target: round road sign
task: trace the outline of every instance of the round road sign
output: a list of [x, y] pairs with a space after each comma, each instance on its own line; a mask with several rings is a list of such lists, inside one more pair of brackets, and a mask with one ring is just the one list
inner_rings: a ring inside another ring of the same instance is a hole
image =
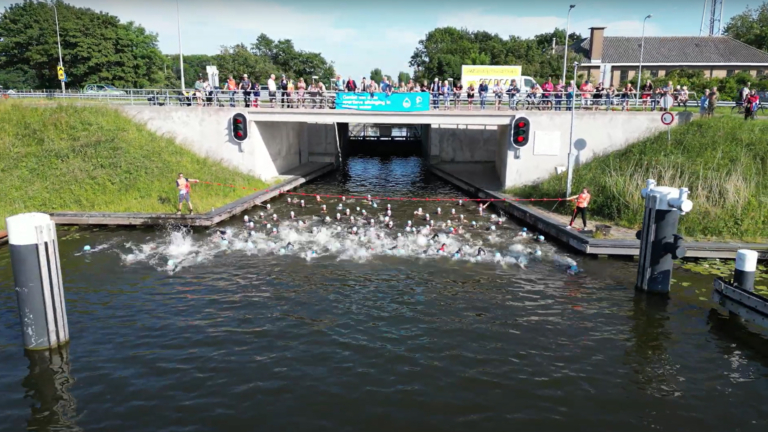
[[665, 125], [671, 125], [673, 122], [675, 118], [674, 114], [671, 112], [664, 112], [661, 116], [661, 122]]

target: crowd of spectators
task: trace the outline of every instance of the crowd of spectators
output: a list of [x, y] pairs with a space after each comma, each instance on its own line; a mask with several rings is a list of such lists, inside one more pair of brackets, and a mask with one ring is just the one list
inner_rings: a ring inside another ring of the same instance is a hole
[[[628, 111], [633, 105], [644, 111], [668, 111], [675, 106], [687, 108], [691, 96], [686, 85], [673, 86], [672, 80], [656, 88], [650, 79], [638, 90], [628, 81], [621, 89], [598, 82], [595, 86], [588, 78], [580, 82], [572, 80], [566, 84], [559, 80], [555, 83], [550, 77], [543, 84], [533, 83], [532, 88], [522, 88], [514, 78], [508, 83], [497, 80], [481, 80], [476, 87], [473, 81], [465, 88], [460, 81], [434, 79], [431, 83], [425, 79], [420, 83], [412, 79], [397, 83], [384, 76], [379, 82], [371, 78], [362, 77], [359, 82], [350, 77], [346, 81], [338, 74], [328, 87], [321, 81], [313, 78], [311, 84], [300, 78], [295, 82], [284, 75], [278, 81], [274, 74], [269, 77], [265, 89], [256, 81], [251, 81], [246, 73], [237, 82], [231, 74], [221, 86], [215, 86], [202, 76], [195, 83], [193, 93], [188, 95], [188, 104], [195, 103], [202, 106], [224, 106], [227, 102], [232, 108], [240, 101], [247, 107], [259, 107], [263, 90], [267, 92], [269, 108], [322, 108], [333, 107], [335, 96], [328, 92], [383, 93], [388, 94], [422, 92], [430, 93], [431, 108], [435, 110], [474, 109], [486, 110], [491, 107], [495, 110], [523, 108], [533, 106], [542, 109], [559, 111], [572, 109], [576, 106], [583, 110], [617, 110]], [[760, 100], [748, 84], [739, 91], [737, 102], [751, 118]], [[719, 94], [716, 87], [707, 90], [698, 103], [702, 115], [711, 115], [717, 105]]]

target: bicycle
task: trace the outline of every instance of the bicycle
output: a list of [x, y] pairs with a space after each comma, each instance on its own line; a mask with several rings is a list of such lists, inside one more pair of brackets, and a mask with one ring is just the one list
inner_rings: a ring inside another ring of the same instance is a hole
[[515, 109], [520, 110], [531, 110], [536, 109], [540, 111], [548, 111], [552, 110], [553, 106], [553, 102], [550, 98], [534, 97], [536, 98], [527, 97], [519, 100], [515, 103]]
[[[733, 114], [741, 115], [745, 114], [744, 103], [742, 102], [736, 102], [736, 104], [731, 108], [730, 113]], [[760, 110], [760, 108], [757, 109]], [[733, 111], [736, 110], [736, 112]]]

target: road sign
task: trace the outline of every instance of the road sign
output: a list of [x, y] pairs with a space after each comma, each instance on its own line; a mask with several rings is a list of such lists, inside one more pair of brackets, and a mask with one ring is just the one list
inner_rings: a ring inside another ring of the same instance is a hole
[[661, 122], [665, 125], [669, 126], [670, 125], [674, 122], [675, 117], [673, 113], [671, 112], [664, 112], [661, 116]]
[[65, 78], [65, 74], [64, 69], [62, 66], [58, 66], [57, 68], [58, 78], [60, 80], [64, 80]]

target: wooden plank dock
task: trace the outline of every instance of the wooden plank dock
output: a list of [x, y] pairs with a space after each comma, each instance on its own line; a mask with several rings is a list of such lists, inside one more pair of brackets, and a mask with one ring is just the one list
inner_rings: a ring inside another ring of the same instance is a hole
[[[513, 201], [499, 201], [492, 204], [498, 209], [551, 238], [554, 238], [580, 252], [590, 255], [635, 256], [639, 255], [640, 242], [635, 239], [596, 239], [583, 235], [579, 231], [565, 228], [562, 221], [558, 220], [543, 210], [530, 206], [522, 205]], [[494, 185], [483, 175], [478, 173], [477, 180], [471, 180], [470, 171], [465, 168], [454, 169], [450, 166], [430, 165], [431, 172], [451, 183], [470, 194], [483, 198], [502, 199], [513, 199], [515, 198], [498, 191], [490, 190]], [[713, 258], [734, 259], [738, 249], [749, 249], [757, 251], [760, 259], [768, 259], [768, 244], [761, 244], [737, 242], [685, 242], [687, 253], [686, 257], [693, 258]]]
[[187, 215], [148, 213], [117, 213], [95, 212], [52, 212], [51, 216], [55, 223], [62, 225], [97, 225], [120, 226], [149, 226], [171, 224], [180, 224], [201, 227], [211, 226], [253, 207], [278, 195], [283, 191], [292, 189], [335, 169], [335, 165], [331, 163], [310, 162], [286, 173], [284, 181], [267, 189], [253, 193], [236, 201], [203, 214]]

